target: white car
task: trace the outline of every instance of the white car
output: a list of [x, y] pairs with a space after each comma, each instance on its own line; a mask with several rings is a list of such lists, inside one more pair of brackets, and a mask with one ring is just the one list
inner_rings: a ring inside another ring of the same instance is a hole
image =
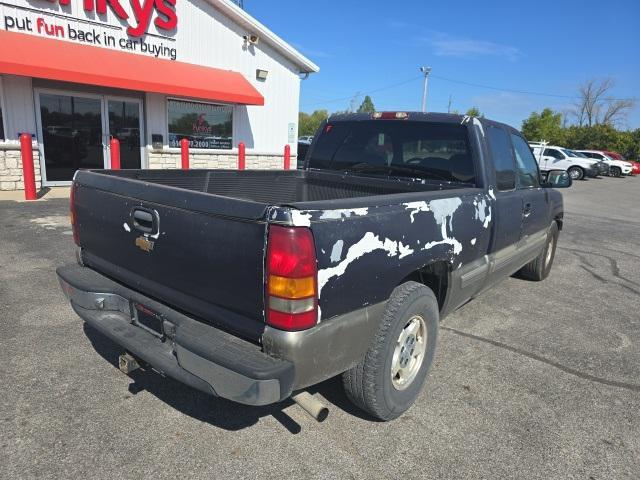
[[547, 172], [551, 170], [566, 170], [573, 180], [579, 180], [588, 177], [594, 177], [598, 175], [597, 161], [594, 159], [576, 156], [572, 151], [558, 146], [553, 146], [536, 143], [529, 143], [532, 150], [542, 172]]
[[630, 175], [633, 169], [632, 164], [624, 161], [614, 159], [606, 155], [604, 152], [595, 150], [579, 150], [579, 152], [584, 154], [589, 157], [599, 161], [603, 161], [607, 163], [610, 167], [610, 175], [615, 177], [619, 177], [622, 175]]

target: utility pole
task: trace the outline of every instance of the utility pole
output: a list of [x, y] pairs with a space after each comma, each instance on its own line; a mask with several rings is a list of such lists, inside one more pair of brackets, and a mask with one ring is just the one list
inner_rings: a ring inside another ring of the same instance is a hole
[[447, 113], [451, 113], [452, 96], [450, 93], [449, 97]]
[[431, 71], [431, 67], [426, 67], [422, 66], [424, 67], [420, 67], [420, 71], [424, 74], [424, 84], [423, 88], [422, 107], [422, 113], [426, 112], [427, 96], [428, 81], [428, 77]]

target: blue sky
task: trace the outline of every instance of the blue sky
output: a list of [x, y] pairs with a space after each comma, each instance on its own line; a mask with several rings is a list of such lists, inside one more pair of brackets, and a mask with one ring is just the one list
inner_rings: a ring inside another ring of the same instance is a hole
[[[285, 0], [245, 0], [245, 9], [319, 65], [322, 70], [302, 83], [301, 110], [306, 111], [325, 108], [331, 111], [348, 109], [353, 96], [360, 92], [359, 102], [366, 93], [371, 95], [378, 110], [419, 110], [422, 90], [419, 66], [426, 65], [433, 68], [429, 86], [428, 110], [446, 112], [450, 94], [453, 108], [463, 112], [471, 106], [476, 106], [489, 117], [519, 127], [530, 112], [547, 106], [559, 111], [571, 109], [572, 99], [501, 91], [456, 83], [451, 80], [515, 90], [565, 96], [575, 95], [579, 85], [587, 79], [611, 76], [616, 82], [613, 95], [620, 98], [640, 98], [640, 0], [594, 0], [483, 1], [355, 1], [351, 0], [316, 2]], [[640, 102], [629, 116], [625, 127], [640, 128]]]

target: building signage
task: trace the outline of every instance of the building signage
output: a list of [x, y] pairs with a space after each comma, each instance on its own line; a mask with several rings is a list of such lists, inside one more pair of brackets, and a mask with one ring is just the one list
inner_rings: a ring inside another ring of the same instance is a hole
[[[24, 32], [42, 36], [69, 40], [82, 43], [111, 48], [176, 60], [177, 52], [172, 43], [176, 40], [168, 35], [178, 27], [178, 16], [176, 10], [176, 0], [82, 0], [82, 10], [87, 18], [78, 18], [66, 12], [71, 12], [71, 0], [41, 0], [37, 2], [29, 2], [29, 6], [12, 5], [16, 13], [5, 13], [3, 20], [4, 30]], [[114, 25], [100, 18], [110, 14], [114, 15], [119, 21]], [[165, 35], [156, 35], [148, 32], [152, 22], [157, 31]], [[57, 3], [61, 10], [51, 11], [51, 5]], [[34, 8], [38, 3], [42, 4], [42, 8]], [[122, 22], [129, 25], [123, 28]]]

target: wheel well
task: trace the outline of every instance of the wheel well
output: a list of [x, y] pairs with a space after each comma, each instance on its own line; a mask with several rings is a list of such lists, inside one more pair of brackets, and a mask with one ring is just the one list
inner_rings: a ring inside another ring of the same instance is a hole
[[414, 281], [422, 284], [431, 289], [436, 297], [440, 312], [442, 309], [446, 299], [448, 289], [450, 265], [447, 262], [441, 261], [429, 264], [413, 272], [402, 280], [401, 284], [408, 281]]
[[563, 227], [563, 216], [561, 213], [554, 218], [554, 220], [557, 224], [559, 232], [560, 231], [561, 231]]

